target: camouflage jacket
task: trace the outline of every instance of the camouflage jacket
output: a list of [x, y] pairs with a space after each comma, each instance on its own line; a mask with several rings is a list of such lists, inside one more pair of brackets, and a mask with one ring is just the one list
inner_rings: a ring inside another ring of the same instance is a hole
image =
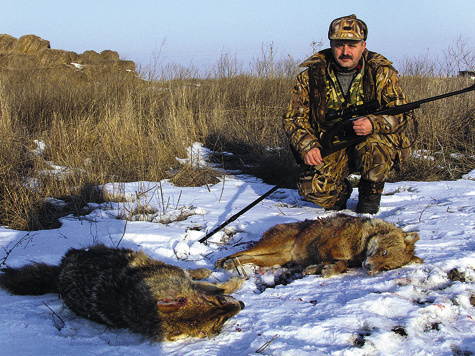
[[[382, 107], [390, 107], [407, 103], [406, 96], [400, 87], [396, 71], [389, 60], [377, 53], [366, 50], [363, 52], [359, 71], [354, 78], [346, 98], [341, 89], [333, 69], [334, 60], [330, 49], [326, 49], [314, 55], [301, 64], [302, 67], [309, 67], [297, 76], [297, 83], [292, 92], [290, 103], [283, 117], [285, 129], [290, 138], [292, 146], [299, 154], [303, 158], [308, 151], [315, 147], [322, 148], [320, 138], [323, 133], [331, 129], [333, 122], [325, 121], [325, 114], [330, 109], [338, 109], [352, 105], [357, 105], [377, 99]], [[396, 149], [409, 146], [408, 141], [403, 132], [406, 124], [405, 115], [401, 114], [396, 116], [385, 116], [367, 115], [368, 119], [372, 122], [374, 134], [379, 134], [384, 137], [385, 141]]]

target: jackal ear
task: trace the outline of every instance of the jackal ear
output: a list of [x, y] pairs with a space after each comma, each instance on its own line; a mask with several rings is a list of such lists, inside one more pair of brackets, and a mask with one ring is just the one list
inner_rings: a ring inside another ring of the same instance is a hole
[[405, 233], [405, 238], [404, 238], [406, 245], [412, 245], [417, 241], [420, 239], [419, 234], [416, 232], [412, 232], [408, 233]]
[[183, 306], [186, 304], [187, 299], [183, 297], [179, 297], [179, 298], [171, 300], [167, 299], [165, 299], [157, 301], [157, 307], [159, 311], [165, 314], [169, 314], [177, 311]]

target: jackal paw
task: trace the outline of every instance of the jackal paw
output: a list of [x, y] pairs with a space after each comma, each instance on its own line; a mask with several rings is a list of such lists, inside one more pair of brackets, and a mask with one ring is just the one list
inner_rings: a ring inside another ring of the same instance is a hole
[[321, 270], [321, 273], [322, 277], [327, 278], [339, 273], [337, 270], [336, 265], [336, 264], [327, 264], [326, 266], [325, 264]]
[[322, 269], [322, 277], [327, 278], [334, 275], [340, 274], [346, 270], [347, 270], [348, 266], [348, 262], [345, 260], [340, 260], [333, 263], [325, 264]]
[[322, 266], [320, 265], [313, 265], [306, 267], [302, 272], [303, 276], [320, 274], [322, 270]]
[[246, 280], [240, 277], [232, 277], [226, 282], [221, 284], [220, 287], [224, 290], [224, 294], [229, 294], [240, 288], [245, 281]]
[[305, 268], [302, 273], [304, 276], [309, 275], [316, 275], [321, 274], [323, 278], [327, 278], [336, 274], [340, 273], [339, 267], [336, 263], [332, 263], [330, 264], [326, 264], [312, 265]]
[[196, 269], [188, 270], [188, 272], [191, 278], [194, 279], [199, 280], [207, 278], [212, 274], [212, 271], [206, 268], [200, 268]]
[[227, 258], [227, 257], [219, 260], [215, 263], [215, 267], [217, 268], [221, 268], [226, 270], [230, 270], [234, 268], [235, 268], [235, 264], [233, 258]]

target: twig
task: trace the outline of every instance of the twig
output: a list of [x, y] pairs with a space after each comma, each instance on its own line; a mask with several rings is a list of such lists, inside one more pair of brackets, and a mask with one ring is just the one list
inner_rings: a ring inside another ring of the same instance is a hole
[[176, 210], [178, 210], [178, 206], [181, 199], [182, 194], [182, 190], [181, 189], [178, 199], [175, 209]]
[[225, 174], [223, 177], [223, 183], [221, 191], [220, 197], [218, 202], [221, 202], [222, 196], [224, 191], [226, 176]]
[[421, 212], [419, 218], [419, 222], [422, 222], [422, 216], [425, 211], [431, 206], [435, 204], [433, 203], [437, 203], [437, 202], [433, 197], [430, 202]]
[[281, 214], [285, 216], [286, 215], [276, 204], [276, 208], [280, 211]]
[[267, 342], [257, 350], [256, 349], [256, 353], [261, 353], [275, 340], [278, 336], [278, 334], [276, 334], [271, 340]]
[[162, 208], [163, 213], [165, 216], [166, 210], [165, 204], [164, 200], [164, 197], [161, 181], [159, 181], [159, 186], [161, 198]]
[[119, 246], [126, 233], [127, 224], [128, 220], [125, 220], [125, 224], [124, 226], [123, 233], [116, 246], [116, 247], [120, 247]]
[[[59, 315], [53, 310], [44, 302], [41, 302], [52, 312], [53, 316], [53, 321], [55, 324], [55, 326], [58, 330], [59, 331], [66, 325], [65, 323]], [[61, 321], [62, 325], [60, 326], [57, 325], [54, 319], [54, 315], [55, 316]]]
[[249, 280], [249, 278], [242, 265], [238, 257], [234, 257], [236, 258], [233, 258], [233, 262], [237, 271], [240, 276], [243, 275], [246, 280]]
[[[208, 183], [205, 184], [205, 185], [209, 193], [210, 192], [211, 192], [210, 188]], [[207, 172], [205, 169], [203, 173], [205, 177], [205, 182], [206, 180]]]
[[98, 238], [97, 228], [97, 224], [94, 224], [95, 230], [95, 234], [94, 235], [92, 231], [93, 225], [93, 224], [90, 224], [90, 234], [92, 237], [92, 241], [94, 246], [97, 242]]
[[30, 232], [28, 232], [28, 233], [18, 240], [13, 246], [13, 247], [8, 250], [2, 246], [2, 248], [5, 252], [5, 257], [0, 260], [0, 266], [2, 266], [6, 264], [6, 261], [9, 256], [13, 250], [25, 240], [29, 237], [30, 239], [34, 236], [30, 236]]
[[167, 210], [168, 212], [168, 210], [170, 206], [170, 198], [171, 198], [169, 195], [167, 202], [166, 209], [165, 207], [165, 211], [164, 214]]
[[[155, 190], [157, 186], [158, 185], [155, 185], [143, 191], [139, 191], [135, 193], [138, 200], [139, 198], [140, 200], [141, 196], [145, 195], [149, 192], [152, 191], [153, 193], [152, 196], [152, 198], [155, 193], [153, 191]], [[143, 184], [139, 185], [142, 186], [142, 185]]]

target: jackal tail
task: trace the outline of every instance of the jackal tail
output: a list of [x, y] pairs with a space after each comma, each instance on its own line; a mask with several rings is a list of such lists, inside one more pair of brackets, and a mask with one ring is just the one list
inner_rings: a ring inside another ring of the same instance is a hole
[[0, 270], [4, 273], [0, 275], [0, 286], [14, 294], [23, 295], [40, 295], [48, 293], [58, 293], [57, 280], [61, 269], [59, 266], [49, 265], [42, 263], [33, 263], [19, 268], [12, 268], [8, 267]]

